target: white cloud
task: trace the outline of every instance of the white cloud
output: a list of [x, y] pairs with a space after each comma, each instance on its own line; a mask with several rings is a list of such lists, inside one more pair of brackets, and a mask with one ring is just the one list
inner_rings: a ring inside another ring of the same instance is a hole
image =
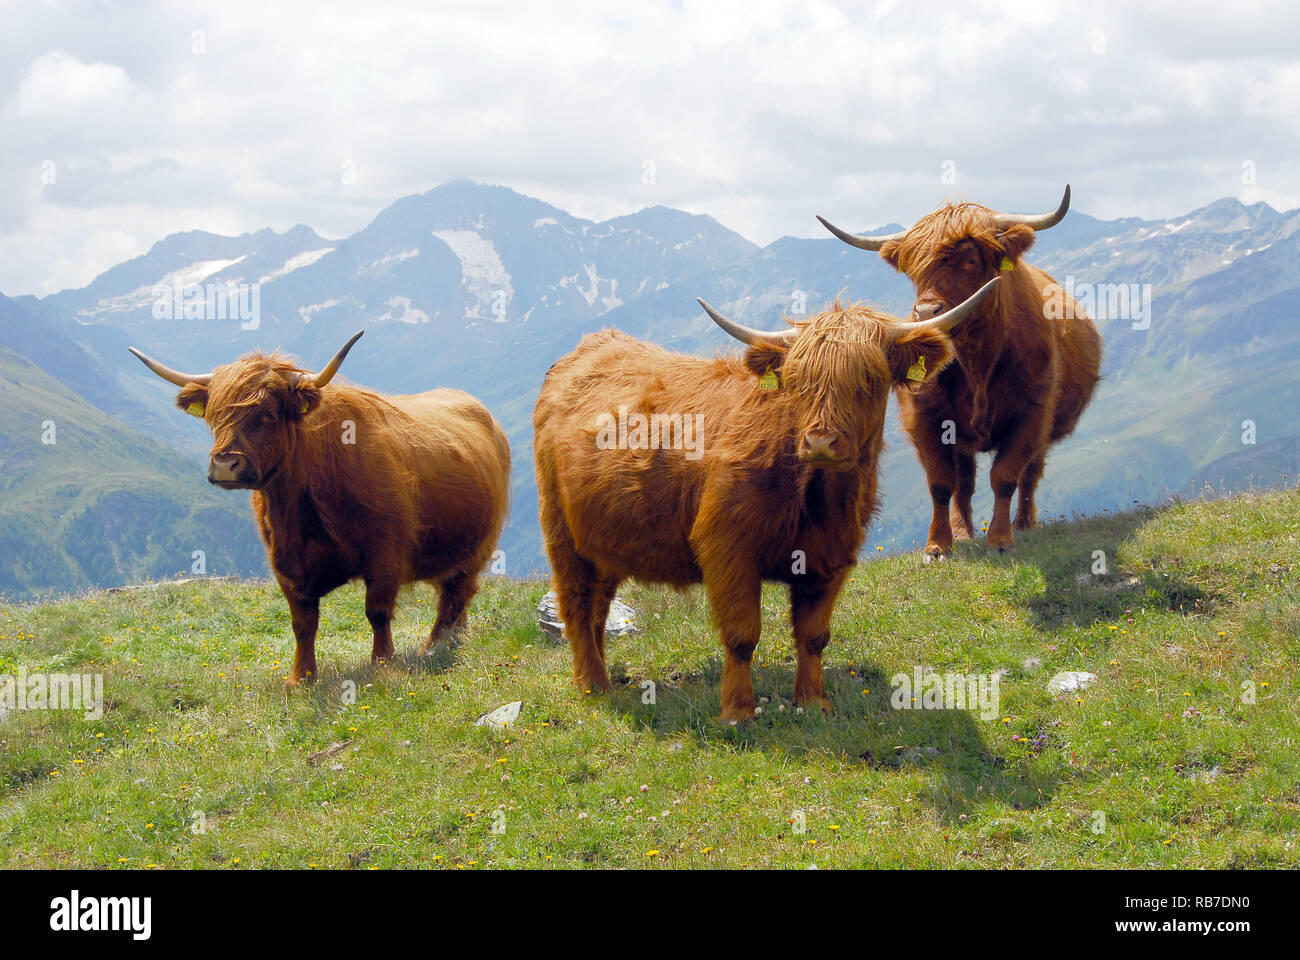
[[[325, 236], [346, 236], [394, 199], [460, 176], [509, 186], [598, 220], [657, 203], [710, 214], [759, 243], [789, 234], [819, 236], [815, 212], [862, 229], [915, 218], [953, 194], [1016, 210], [1051, 205], [1069, 180], [1078, 210], [1102, 216], [1174, 217], [1227, 194], [1289, 208], [1300, 202], [1300, 134], [1293, 111], [1300, 90], [1299, 9], [1285, 3], [1187, 4], [1161, 12], [1119, 2], [922, 3], [860, 5], [826, 0], [692, 0], [612, 6], [592, 0], [550, 4], [483, 0], [422, 6], [373, 2], [150, 5], [89, 9], [77, 18], [26, 10], [0, 42], [0, 262], [0, 292], [44, 292], [87, 282], [100, 270], [182, 228], [234, 232], [307, 223]], [[1242, 184], [1243, 161], [1252, 162], [1258, 182]], [[945, 161], [957, 172], [955, 184], [941, 180]], [[55, 184], [42, 181], [48, 161], [58, 170]]]
[[39, 57], [31, 64], [14, 96], [14, 111], [18, 118], [58, 115], [73, 117], [88, 109], [101, 109], [104, 104], [129, 95], [133, 85], [125, 69], [117, 64], [101, 62], [85, 63], [58, 49]]

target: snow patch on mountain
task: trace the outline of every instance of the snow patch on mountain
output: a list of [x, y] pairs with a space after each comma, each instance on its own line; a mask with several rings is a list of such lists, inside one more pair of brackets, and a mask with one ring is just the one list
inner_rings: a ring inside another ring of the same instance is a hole
[[323, 310], [329, 309], [342, 303], [337, 299], [329, 299], [323, 302], [302, 307], [300, 307], [298, 312], [304, 323], [310, 323], [314, 314]]
[[245, 255], [234, 259], [201, 261], [168, 273], [155, 284], [140, 286], [125, 294], [98, 300], [94, 306], [77, 310], [77, 316], [89, 318], [104, 314], [128, 311], [151, 306], [157, 298], [155, 291], [160, 285], [168, 288], [169, 294], [177, 285], [184, 292], [203, 282], [206, 278], [239, 263], [245, 259]]
[[327, 247], [316, 250], [305, 251], [290, 258], [282, 266], [260, 278], [258, 283], [269, 283], [298, 269], [311, 265], [335, 249], [334, 247]]
[[[430, 319], [427, 313], [412, 306], [409, 298], [402, 296], [396, 296], [386, 301], [385, 305], [390, 308], [386, 313], [377, 318], [380, 321], [392, 321], [410, 324], [428, 323]], [[399, 307], [402, 311], [400, 315], [393, 315]]]
[[491, 311], [495, 299], [502, 298], [507, 305], [514, 295], [512, 280], [492, 242], [473, 230], [434, 230], [432, 235], [444, 242], [461, 263], [462, 283], [475, 300], [467, 306], [467, 318], [483, 319], [481, 311], [488, 307], [490, 319], [498, 319], [498, 314]]
[[[624, 301], [617, 296], [618, 283], [617, 279], [599, 277], [596, 265], [588, 263], [582, 266], [590, 286], [585, 289], [579, 283], [580, 275], [576, 274], [562, 277], [557, 284], [563, 288], [574, 286], [590, 306], [594, 306], [598, 298], [606, 311], [622, 305]], [[609, 284], [609, 294], [602, 296], [600, 286], [602, 282]]]
[[416, 247], [412, 249], [403, 251], [396, 254], [389, 254], [372, 262], [368, 269], [372, 269], [393, 262], [401, 262], [418, 256], [420, 252]]

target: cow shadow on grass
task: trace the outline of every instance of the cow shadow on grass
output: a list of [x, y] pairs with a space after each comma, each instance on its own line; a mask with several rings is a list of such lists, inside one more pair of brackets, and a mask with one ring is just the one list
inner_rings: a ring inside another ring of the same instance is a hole
[[995, 799], [1019, 810], [1039, 807], [1052, 800], [1058, 780], [1032, 758], [1010, 759], [989, 748], [977, 717], [964, 710], [895, 709], [891, 704], [892, 687], [881, 669], [870, 665], [825, 668], [825, 685], [837, 713], [826, 717], [818, 710], [803, 713], [793, 703], [794, 669], [780, 664], [753, 667], [755, 691], [762, 713], [748, 724], [732, 725], [719, 721], [721, 658], [712, 658], [700, 673], [646, 678], [615, 675], [615, 687], [600, 700], [606, 709], [622, 714], [639, 727], [663, 738], [693, 737], [702, 747], [772, 752], [798, 762], [800, 758], [835, 758], [889, 774], [927, 773], [929, 782], [921, 792], [945, 822], [952, 821], [981, 803]]
[[406, 677], [447, 674], [455, 665], [457, 650], [442, 643], [422, 657], [417, 651], [418, 645], [409, 650], [398, 650], [393, 657], [380, 664], [373, 664], [368, 657], [349, 660], [341, 656], [332, 660], [320, 659], [322, 668], [317, 681], [292, 688], [293, 699], [311, 703], [316, 709], [327, 710], [336, 709], [346, 693], [353, 696], [369, 684], [383, 682], [400, 684]]
[[1128, 610], [1139, 604], [1187, 614], [1210, 612], [1221, 599], [1189, 582], [1173, 563], [1160, 565], [1155, 569], [1128, 569], [1118, 559], [1123, 545], [1159, 512], [1155, 507], [1117, 514], [1103, 514], [1072, 522], [1066, 535], [1040, 528], [1017, 532], [1017, 551], [1006, 557], [986, 552], [982, 541], [958, 543], [953, 562], [1010, 563], [1013, 559], [1039, 570], [1045, 582], [1044, 589], [1024, 603], [1036, 627], [1047, 630], [1105, 622], [1115, 623], [1124, 618]]

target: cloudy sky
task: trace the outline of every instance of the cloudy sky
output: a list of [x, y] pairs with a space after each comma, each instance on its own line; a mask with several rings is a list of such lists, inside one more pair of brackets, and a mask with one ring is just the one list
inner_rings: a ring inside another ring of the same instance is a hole
[[1289, 209], [1300, 204], [1300, 5], [1247, 2], [1163, 4], [1165, 13], [1097, 1], [847, 3], [770, 0], [430, 2], [401, 7], [380, 2], [38, 3], [0, 0], [0, 292], [41, 294], [79, 285], [173, 232], [194, 229], [231, 233], [305, 223], [331, 238], [353, 233], [391, 201], [459, 176], [507, 185], [585, 217], [601, 219], [657, 203], [710, 214], [756, 242], [820, 234], [815, 212], [856, 228], [914, 219], [948, 197], [961, 196], [1013, 211], [1052, 207], [1066, 181], [1074, 185], [1075, 208], [1097, 216], [1171, 217], [1227, 195]]

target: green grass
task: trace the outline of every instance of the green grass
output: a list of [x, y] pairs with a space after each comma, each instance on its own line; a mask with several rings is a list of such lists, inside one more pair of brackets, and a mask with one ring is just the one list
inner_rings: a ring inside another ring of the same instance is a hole
[[[825, 662], [835, 717], [799, 714], [790, 702], [794, 666], [783, 590], [768, 588], [755, 676], [765, 713], [739, 729], [717, 723], [720, 654], [702, 594], [629, 586], [621, 595], [639, 610], [641, 633], [609, 641], [613, 673], [625, 681], [606, 697], [584, 696], [570, 685], [568, 649], [548, 642], [533, 625], [543, 582], [489, 581], [473, 606], [469, 632], [456, 652], [415, 664], [409, 657], [432, 620], [435, 596], [425, 587], [406, 593], [398, 612], [399, 663], [373, 671], [359, 588], [344, 588], [323, 603], [319, 683], [287, 693], [282, 682], [293, 655], [284, 602], [269, 583], [204, 583], [84, 597], [39, 607], [0, 606], [0, 670], [103, 671], [107, 710], [99, 722], [67, 711], [12, 712], [0, 724], [0, 866], [11, 867], [677, 867], [1275, 867], [1300, 865], [1300, 713], [1296, 701], [1300, 638], [1300, 492], [1289, 491], [1054, 524], [1022, 536], [1014, 559], [996, 559], [965, 543], [951, 562], [925, 568], [913, 553], [861, 565], [841, 598]], [[999, 717], [986, 721], [973, 712], [891, 710], [889, 677], [919, 665], [981, 674], [1005, 668]], [[525, 703], [517, 725], [501, 734], [472, 726], [479, 714], [517, 698]], [[1045, 688], [1052, 673], [1070, 668], [1100, 675], [1086, 691], [1055, 698]], [[1090, 575], [1094, 550], [1106, 551], [1108, 575]], [[643, 703], [642, 680], [656, 682], [656, 703]], [[344, 748], [314, 763], [308, 758], [336, 743]], [[1254, 682], [1255, 702], [1243, 702], [1244, 682]]]

